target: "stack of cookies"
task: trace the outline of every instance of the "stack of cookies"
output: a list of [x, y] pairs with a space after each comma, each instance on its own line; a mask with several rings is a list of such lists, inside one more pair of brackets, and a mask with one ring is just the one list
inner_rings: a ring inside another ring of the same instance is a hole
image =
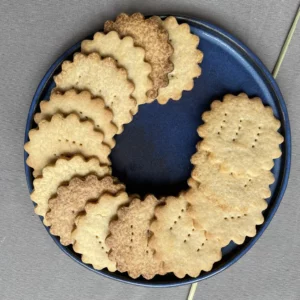
[[199, 38], [191, 33], [188, 24], [178, 24], [176, 18], [170, 17], [163, 20], [156, 16], [146, 19], [139, 12], [130, 16], [121, 13], [115, 21], [106, 21], [103, 32], [96, 33], [93, 38], [82, 42], [81, 53], [76, 53], [71, 61], [65, 61], [59, 74], [54, 77], [56, 85], [48, 101], [40, 102], [40, 112], [33, 117], [38, 127], [29, 132], [29, 142], [24, 145], [28, 155], [27, 164], [33, 169], [34, 189], [30, 198], [36, 203], [35, 212], [41, 216], [53, 235], [59, 236], [63, 246], [73, 245], [74, 251], [82, 255], [82, 261], [100, 270], [106, 268], [110, 271], [128, 272], [129, 276], [136, 278], [141, 275], [147, 279], [170, 272], [181, 278], [187, 274], [196, 278], [202, 270], [209, 271], [215, 262], [221, 259], [221, 249], [231, 241], [241, 244], [247, 236], [255, 236], [257, 224], [263, 223], [262, 211], [266, 208], [265, 198], [270, 196], [269, 186], [274, 180], [271, 171], [273, 160], [281, 155], [278, 145], [284, 140], [277, 130], [281, 124], [274, 117], [271, 109], [264, 106], [259, 98], [249, 99], [245, 94], [225, 96], [224, 101], [213, 101], [212, 110], [203, 115], [204, 124], [197, 130], [203, 140], [197, 147], [197, 152], [191, 159], [195, 167], [189, 180], [189, 189], [178, 196], [159, 199], [152, 195], [142, 199], [137, 195], [127, 195], [125, 186], [112, 176], [109, 155], [115, 144], [114, 136], [123, 132], [123, 125], [131, 121], [139, 106], [156, 100], [163, 105], [170, 99], [179, 100], [183, 91], [193, 89], [193, 79], [202, 74], [199, 65], [204, 55], [198, 50]]

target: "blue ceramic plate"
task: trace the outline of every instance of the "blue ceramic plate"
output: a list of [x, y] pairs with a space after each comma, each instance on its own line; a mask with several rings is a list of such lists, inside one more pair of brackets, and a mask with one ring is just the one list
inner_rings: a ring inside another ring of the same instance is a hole
[[[175, 195], [180, 191], [187, 188], [187, 180], [190, 176], [192, 168], [190, 158], [195, 151], [195, 146], [199, 140], [196, 129], [202, 123], [201, 116], [204, 111], [208, 110], [212, 101], [216, 99], [220, 99], [227, 93], [237, 94], [245, 91], [250, 97], [259, 96], [265, 104], [271, 106], [276, 116], [282, 123], [280, 132], [286, 140], [282, 145], [282, 157], [276, 160], [273, 170], [276, 179], [271, 188], [273, 196], [268, 199], [269, 205], [264, 213], [265, 221], [258, 229], [257, 235], [252, 238], [247, 238], [243, 245], [236, 245], [232, 243], [223, 249], [223, 257], [221, 261], [215, 264], [211, 272], [202, 272], [198, 278], [186, 277], [180, 280], [171, 274], [164, 276], [157, 276], [149, 281], [142, 278], [132, 279], [125, 273], [111, 273], [106, 270], [96, 271], [90, 266], [82, 263], [79, 255], [73, 252], [72, 247], [65, 247], [60, 244], [58, 237], [52, 236], [57, 245], [67, 254], [80, 264], [106, 277], [133, 284], [156, 287], [167, 287], [187, 284], [202, 280], [218, 273], [227, 268], [243, 256], [255, 243], [269, 224], [279, 205], [287, 185], [290, 168], [291, 144], [290, 127], [286, 107], [278, 86], [270, 73], [258, 58], [248, 48], [235, 38], [223, 30], [211, 24], [194, 19], [177, 16], [179, 22], [185, 22], [189, 24], [192, 32], [200, 37], [200, 48], [204, 55], [204, 59], [202, 65], [202, 75], [195, 81], [195, 85], [192, 91], [184, 93], [181, 101], [170, 101], [165, 105], [160, 105], [156, 102], [138, 107], [139, 111], [130, 124], [126, 125], [123, 133], [116, 137], [116, 146], [113, 150], [110, 157], [112, 162], [113, 174], [126, 184], [129, 193], [138, 193], [142, 195], [153, 192], [156, 196]], [[41, 99], [49, 99], [50, 92], [54, 86], [53, 75], [61, 71], [61, 64], [64, 60], [71, 59], [73, 54], [80, 50], [80, 41], [64, 53], [50, 68], [40, 83], [35, 94], [29, 111], [24, 141], [28, 142], [28, 131], [36, 126], [33, 121], [33, 115], [39, 110], [38, 106]], [[25, 169], [29, 191], [33, 189], [32, 171], [25, 163]]]

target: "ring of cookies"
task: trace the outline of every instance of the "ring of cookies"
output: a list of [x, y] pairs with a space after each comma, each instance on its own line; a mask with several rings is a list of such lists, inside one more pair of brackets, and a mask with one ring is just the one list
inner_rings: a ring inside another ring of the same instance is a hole
[[72, 245], [75, 252], [81, 254], [82, 261], [99, 270], [106, 268], [111, 271], [127, 272], [132, 279], [141, 276], [148, 279], [171, 272], [181, 279], [185, 276], [198, 277], [201, 271], [210, 271], [215, 263], [222, 258], [221, 249], [231, 241], [241, 245], [247, 237], [253, 237], [256, 233], [256, 226], [264, 222], [263, 213], [267, 206], [266, 200], [271, 194], [269, 187], [275, 179], [271, 171], [275, 159], [281, 156], [280, 146], [284, 139], [278, 132], [281, 123], [274, 117], [272, 109], [264, 106], [259, 98], [249, 99], [246, 94], [225, 95], [222, 101], [212, 101], [211, 110], [202, 115], [204, 123], [198, 129], [199, 136], [203, 139], [196, 147], [196, 152], [191, 159], [194, 168], [188, 182], [189, 188], [176, 197], [170, 196], [159, 199], [150, 194], [143, 199], [137, 195], [127, 195], [125, 186], [111, 175], [110, 151], [115, 145], [114, 135], [122, 133], [124, 125], [130, 122], [140, 106], [156, 100], [163, 105], [170, 99], [179, 100], [183, 91], [191, 90], [194, 84], [193, 80], [200, 76], [203, 54], [198, 48], [199, 38], [191, 33], [188, 24], [179, 24], [174, 16], [163, 20], [156, 16], [147, 18], [137, 13], [130, 16], [121, 13], [115, 21], [106, 21], [103, 32], [97, 32], [92, 39], [83, 41], [81, 45], [81, 53], [76, 53], [71, 61], [66, 61], [62, 64], [60, 73], [54, 77], [56, 85], [52, 92], [49, 100], [40, 102], [40, 112], [33, 117], [38, 127], [29, 131], [29, 142], [24, 145], [28, 155], [27, 164], [33, 169], [34, 187], [31, 198], [36, 204], [35, 213], [43, 217], [43, 221], [53, 235], [59, 236], [62, 246]]

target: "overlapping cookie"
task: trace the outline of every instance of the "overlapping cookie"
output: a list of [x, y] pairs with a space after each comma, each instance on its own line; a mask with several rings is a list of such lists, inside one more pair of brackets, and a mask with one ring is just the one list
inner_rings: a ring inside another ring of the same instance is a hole
[[48, 226], [50, 225], [45, 218], [45, 216], [49, 209], [48, 200], [56, 195], [58, 187], [63, 184], [70, 181], [73, 177], [78, 176], [85, 176], [90, 174], [94, 174], [100, 178], [111, 174], [111, 169], [107, 166], [101, 166], [99, 160], [96, 158], [91, 158], [87, 160], [82, 156], [76, 155], [70, 158], [58, 158], [54, 165], [49, 165], [42, 170], [42, 176], [34, 179], [33, 183], [34, 189], [31, 195], [31, 199], [37, 204], [35, 208], [35, 213], [39, 215], [44, 217], [44, 224]]
[[220, 260], [222, 256], [221, 251], [222, 246], [219, 240], [211, 237], [209, 232], [195, 227], [192, 219], [187, 212], [188, 207], [188, 203], [184, 192], [178, 197], [166, 197], [164, 206], [158, 206], [155, 211], [156, 220], [151, 224], [150, 229], [153, 233], [148, 245], [155, 250], [155, 258], [163, 262], [164, 272], [173, 272], [177, 277], [182, 278], [186, 275], [193, 277], [197, 277], [201, 271], [210, 271], [214, 263]]
[[94, 123], [94, 129], [103, 133], [103, 142], [112, 148], [113, 148], [115, 144], [114, 137], [117, 132], [117, 127], [112, 123], [113, 119], [112, 110], [105, 106], [105, 102], [100, 98], [93, 98], [91, 94], [87, 91], [83, 91], [79, 93], [72, 89], [60, 94], [60, 91], [53, 91], [50, 97], [49, 101], [41, 101], [40, 106], [41, 112], [34, 115], [34, 120], [38, 125], [43, 120], [51, 120], [53, 115], [59, 113], [65, 115], [73, 113], [77, 114], [82, 121], [89, 120]]
[[98, 32], [94, 35], [93, 40], [84, 40], [81, 45], [81, 53], [88, 54], [95, 52], [99, 53], [100, 56], [105, 57], [111, 57], [117, 61], [118, 65], [125, 68], [128, 74], [128, 79], [134, 83], [135, 87], [134, 92], [133, 90], [132, 95], [136, 100], [138, 105], [148, 102], [147, 92], [152, 89], [153, 85], [152, 81], [149, 76], [152, 70], [151, 64], [145, 62], [145, 50], [141, 47], [135, 47], [133, 37], [127, 36], [121, 39], [116, 31], [111, 31], [106, 34]]
[[178, 100], [181, 98], [183, 91], [190, 91], [194, 85], [193, 79], [199, 77], [201, 73], [201, 69], [199, 65], [202, 61], [203, 57], [203, 53], [197, 49], [199, 42], [199, 37], [191, 33], [189, 25], [185, 23], [179, 25], [175, 17], [171, 16], [162, 21], [164, 27], [168, 32], [169, 36], [169, 40], [174, 50], [174, 51], [170, 59], [174, 66], [173, 71], [168, 74], [169, 84], [165, 87], [160, 87], [157, 99], [160, 104], [165, 104], [169, 99]]
[[226, 203], [226, 198], [215, 198], [207, 196], [204, 189], [197, 182], [190, 178], [189, 183], [191, 187], [186, 194], [185, 199], [190, 205], [187, 213], [193, 220], [195, 227], [200, 230], [203, 230], [209, 233], [211, 237], [218, 240], [221, 247], [227, 246], [231, 240], [237, 244], [242, 244], [246, 237], [252, 237], [256, 235], [256, 226], [262, 224], [264, 220], [262, 212], [267, 208], [267, 203], [263, 198], [255, 205], [251, 204], [251, 198], [249, 199], [249, 207], [246, 203], [238, 204], [238, 209], [231, 204]]
[[104, 137], [102, 133], [94, 130], [94, 124], [90, 121], [81, 121], [79, 117], [75, 114], [71, 114], [64, 117], [60, 114], [54, 114], [50, 121], [42, 120], [39, 124], [37, 129], [31, 129], [29, 132], [29, 141], [24, 145], [25, 151], [29, 153], [26, 163], [35, 170], [33, 172], [34, 177], [40, 176], [44, 167], [55, 162], [60, 155], [71, 156], [75, 154], [80, 154], [88, 158], [93, 157], [97, 157], [102, 165], [110, 165], [110, 161], [108, 157], [110, 149], [107, 145], [103, 144]]
[[202, 143], [199, 143], [197, 149], [199, 150], [192, 156], [191, 161], [194, 166], [191, 176], [203, 190], [206, 196], [216, 201], [225, 209], [233, 209], [237, 212], [245, 213], [247, 209], [253, 206], [265, 206], [265, 199], [270, 197], [271, 193], [269, 187], [274, 181], [274, 175], [269, 171], [263, 170], [258, 176], [254, 177], [248, 175], [242, 176], [238, 176], [233, 173], [229, 173], [223, 172], [220, 165], [211, 163], [209, 159], [209, 153], [199, 149]]
[[117, 268], [120, 272], [128, 272], [129, 276], [133, 278], [137, 278], [141, 275], [147, 279], [152, 279], [156, 274], [164, 275], [163, 263], [155, 257], [153, 249], [148, 244], [150, 233], [150, 223], [154, 217], [154, 211], [159, 202], [153, 195], [148, 195], [143, 201], [136, 197], [132, 199], [128, 207], [123, 207], [118, 210], [118, 219], [111, 222], [109, 227], [110, 235], [106, 240], [107, 245], [111, 248], [109, 255], [111, 260], [116, 262]]
[[158, 93], [158, 89], [168, 85], [168, 73], [173, 70], [173, 65], [169, 58], [173, 54], [173, 49], [168, 39], [168, 31], [162, 26], [160, 18], [158, 17], [145, 18], [141, 13], [135, 13], [130, 16], [124, 13], [119, 15], [115, 21], [107, 21], [104, 26], [105, 32], [115, 31], [118, 32], [121, 37], [130, 36], [132, 37], [135, 45], [145, 49], [145, 60], [151, 64], [152, 70], [150, 76], [153, 82], [153, 87], [147, 94], [151, 101], [156, 98]]
[[137, 113], [137, 105], [136, 101], [132, 96], [134, 89], [134, 84], [128, 80], [127, 71], [123, 68], [119, 68], [116, 61], [110, 57], [103, 58], [97, 53], [92, 53], [88, 55], [85, 55], [81, 53], [76, 53], [73, 58], [73, 62], [69, 61], [65, 61], [62, 65], [62, 72], [55, 76], [56, 89], [60, 91], [66, 91], [70, 89], [87, 90], [95, 97], [102, 97], [106, 105], [113, 111], [113, 121], [118, 128], [118, 133], [123, 132], [123, 125], [129, 123], [132, 119], [133, 114]]
[[95, 201], [104, 193], [109, 193], [114, 195], [120, 191], [124, 190], [125, 186], [124, 185], [115, 183], [112, 177], [108, 176], [102, 179], [98, 179], [95, 175], [90, 175], [82, 179], [77, 177], [72, 179], [67, 186], [60, 186], [57, 190], [57, 196], [48, 201], [49, 210], [47, 213], [45, 218], [47, 223], [51, 226], [49, 231], [54, 235], [59, 236], [61, 244], [66, 245], [72, 244], [73, 240], [71, 234], [74, 228], [76, 216], [85, 209], [85, 207], [88, 201]]
[[247, 174], [251, 176], [257, 176], [263, 170], [271, 170], [274, 164], [273, 159], [280, 157], [281, 153], [279, 146], [283, 141], [283, 137], [278, 132], [281, 123], [274, 116], [271, 107], [265, 107], [260, 98], [249, 99], [246, 94], [242, 93], [237, 96], [228, 94], [224, 98], [222, 102], [217, 100], [212, 102], [211, 107], [211, 111], [205, 112], [202, 117], [204, 124], [198, 128], [198, 133], [203, 139], [199, 149], [210, 152], [209, 158], [214, 163], [220, 163], [224, 172], [232, 172], [239, 175]]
[[108, 268], [108, 270], [112, 272], [116, 271], [116, 263], [108, 258], [110, 248], [106, 245], [105, 240], [109, 232], [109, 223], [116, 214], [119, 207], [128, 203], [130, 200], [127, 193], [120, 191], [118, 194], [114, 195], [107, 193], [101, 195], [98, 201], [94, 202], [89, 202], [85, 207], [85, 214], [79, 215], [76, 219], [76, 227], [71, 236], [74, 243], [73, 247], [74, 251], [82, 255], [82, 262], [93, 265], [94, 268], [100, 270], [104, 268]]

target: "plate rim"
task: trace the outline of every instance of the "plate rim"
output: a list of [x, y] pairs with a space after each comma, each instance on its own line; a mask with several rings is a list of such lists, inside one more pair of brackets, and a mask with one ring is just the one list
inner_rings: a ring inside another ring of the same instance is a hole
[[[67, 249], [61, 245], [56, 237], [50, 234], [49, 229], [43, 224], [50, 236], [61, 250], [79, 264], [90, 270], [107, 278], [112, 279], [124, 283], [132, 284], [137, 286], [152, 287], [173, 287], [180, 286], [197, 282], [207, 279], [223, 271], [228, 268], [236, 262], [250, 250], [261, 236], [268, 226], [273, 218], [281, 202], [287, 186], [289, 178], [291, 163], [291, 132], [288, 114], [285, 102], [276, 81], [266, 67], [254, 52], [242, 42], [227, 31], [212, 23], [207, 21], [203, 21], [197, 18], [184, 15], [173, 15], [178, 20], [194, 24], [203, 27], [207, 30], [214, 32], [233, 43], [241, 51], [245, 53], [260, 70], [272, 88], [278, 100], [282, 117], [282, 121], [285, 131], [285, 138], [284, 145], [285, 151], [283, 176], [281, 182], [279, 182], [279, 190], [276, 198], [269, 210], [269, 212], [264, 222], [259, 228], [256, 235], [249, 240], [244, 248], [231, 259], [223, 264], [218, 269], [203, 273], [201, 272], [199, 276], [195, 278], [179, 279], [178, 277], [178, 282], [173, 282], [154, 283], [151, 281], [133, 279], [129, 277], [125, 279], [119, 278], [113, 273], [106, 274], [101, 270], [96, 270], [90, 265], [85, 264], [80, 260], [67, 251]], [[28, 133], [31, 128], [33, 121], [32, 115], [39, 103], [40, 96], [48, 82], [52, 78], [55, 71], [67, 57], [73, 54], [80, 46], [81, 40], [73, 45], [57, 58], [47, 71], [39, 83], [32, 99], [28, 113], [25, 130], [24, 145], [28, 140]], [[24, 149], [24, 163], [26, 179], [29, 193], [31, 193], [33, 185], [31, 179], [31, 173], [30, 169], [26, 164], [26, 160], [28, 155]], [[162, 15], [162, 18], [172, 15]], [[43, 217], [39, 216], [42, 222]]]

